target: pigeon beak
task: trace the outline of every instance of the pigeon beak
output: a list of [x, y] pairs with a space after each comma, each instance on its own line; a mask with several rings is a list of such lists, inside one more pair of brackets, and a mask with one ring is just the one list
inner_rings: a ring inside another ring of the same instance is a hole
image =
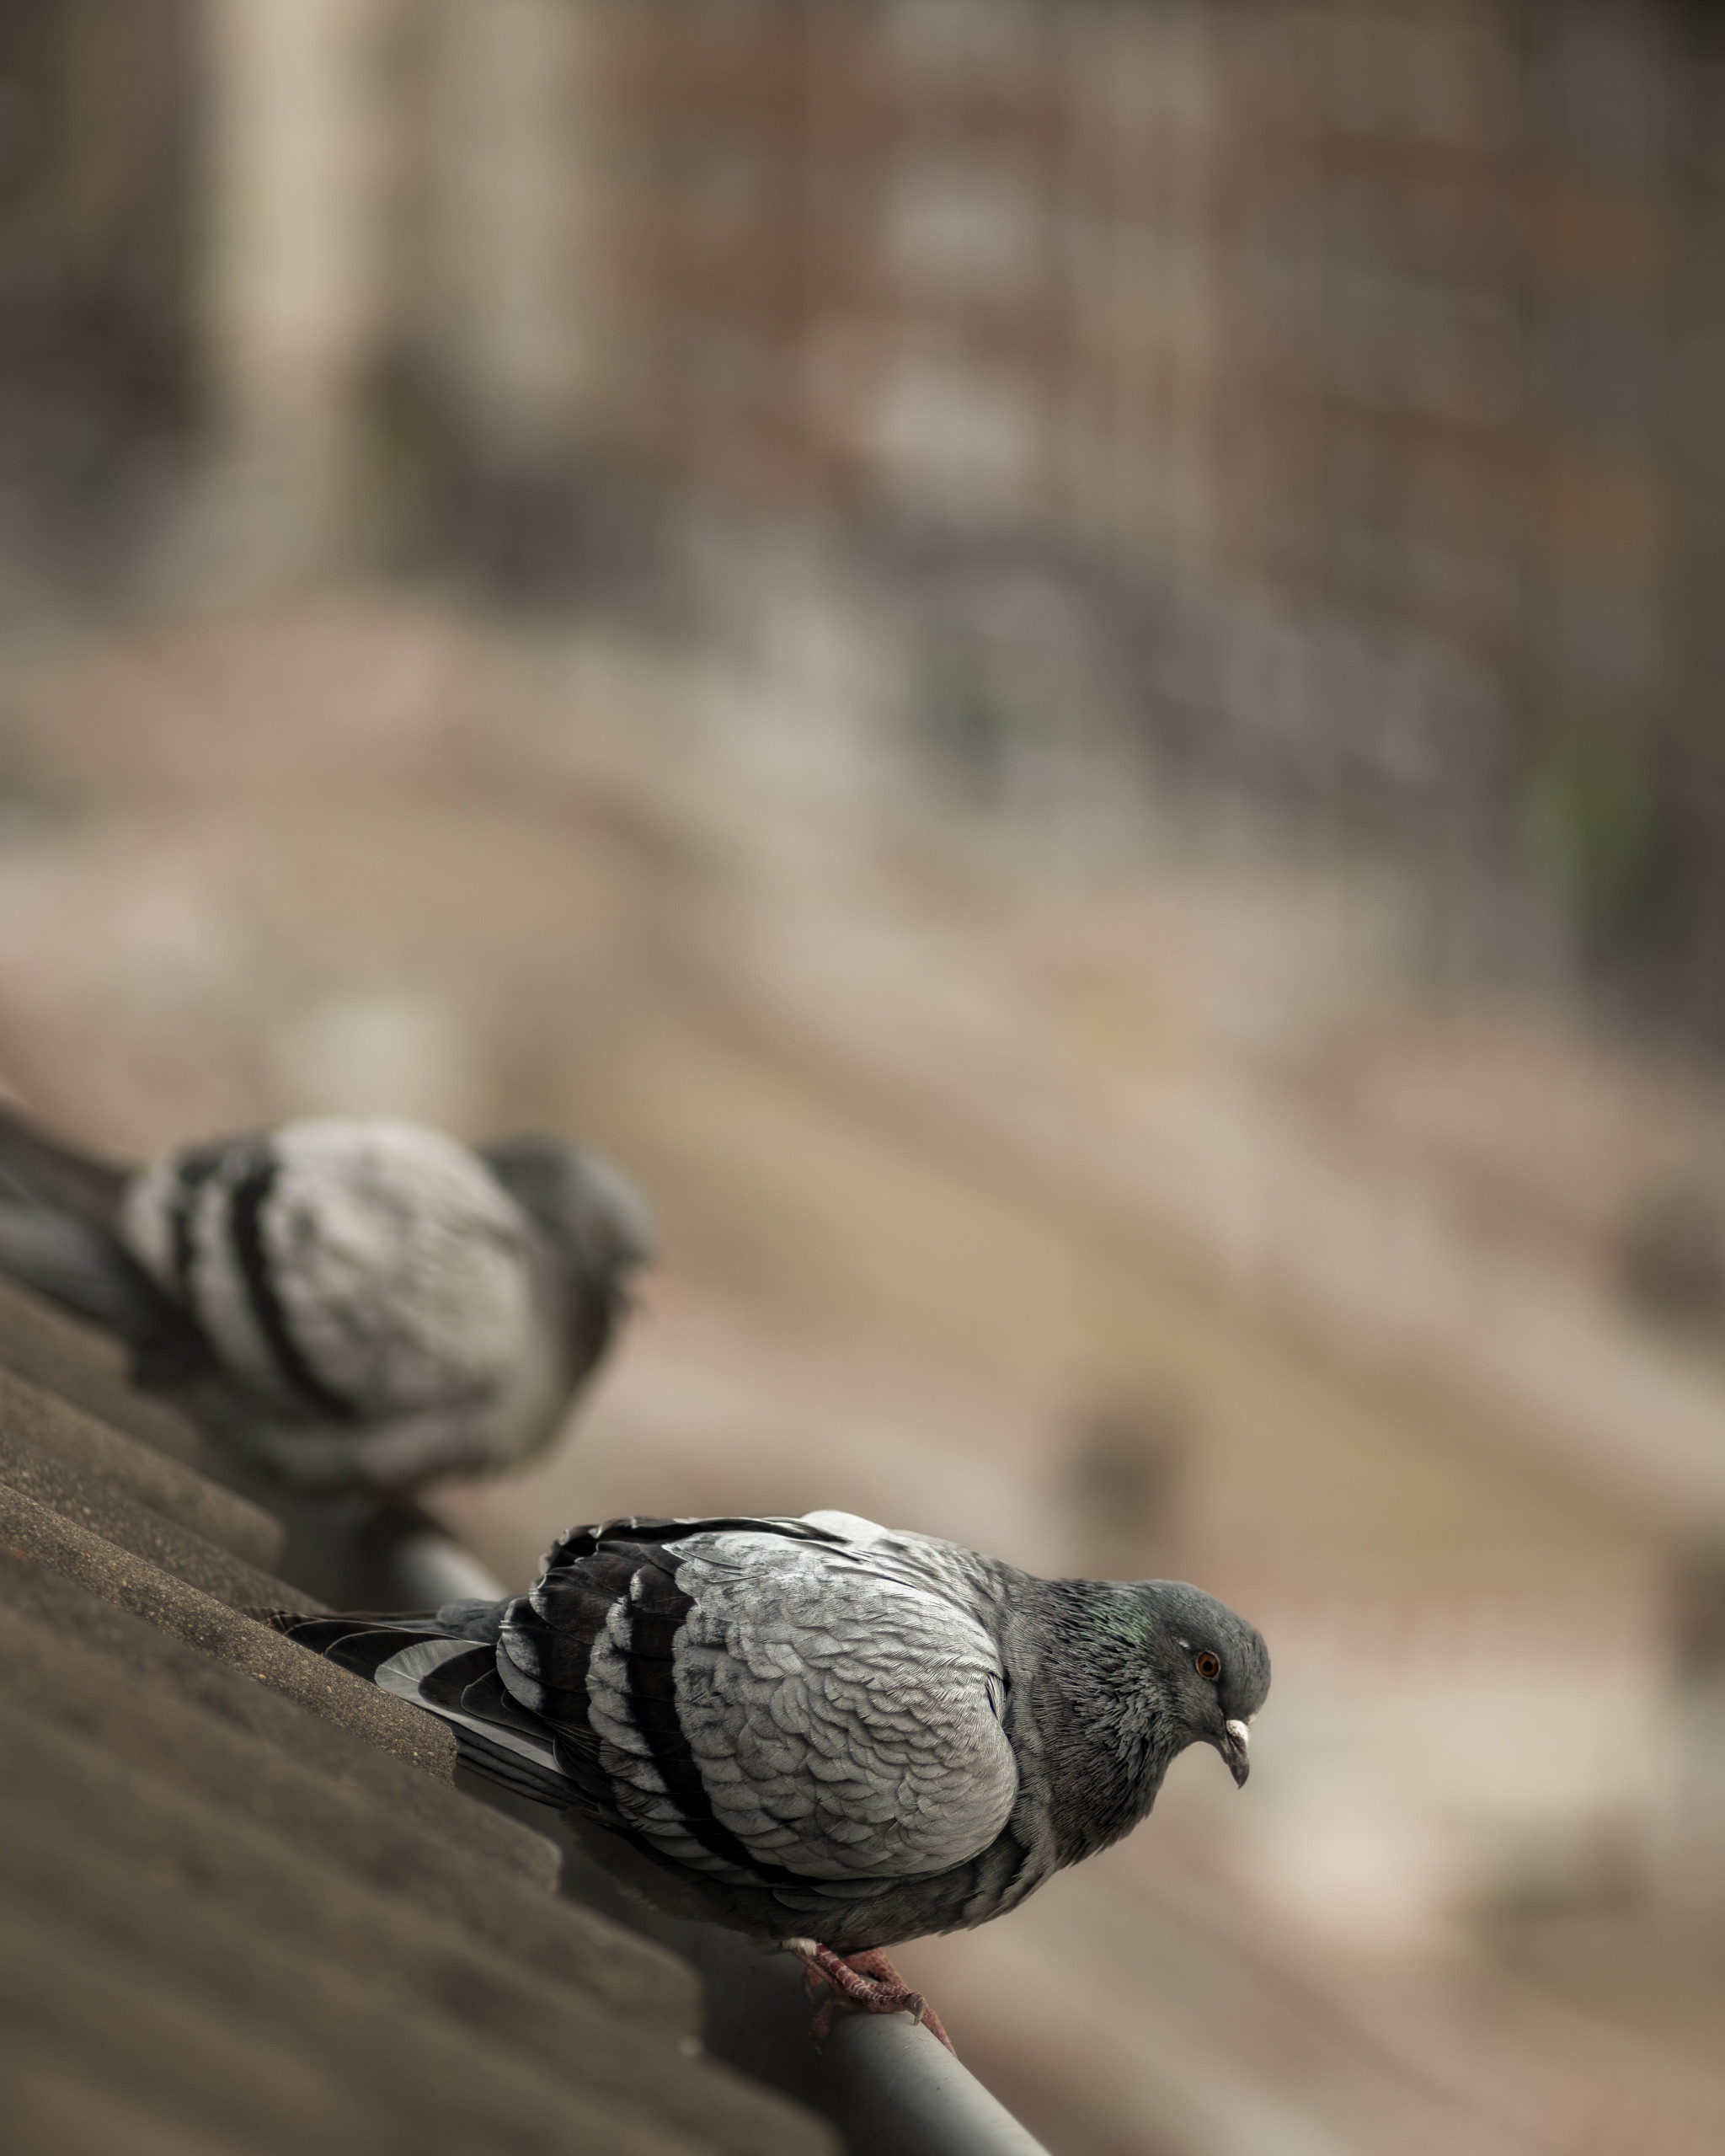
[[1248, 1727], [1245, 1723], [1236, 1719], [1226, 1721], [1225, 1736], [1217, 1741], [1217, 1748], [1230, 1768], [1236, 1786], [1244, 1786], [1250, 1771]]

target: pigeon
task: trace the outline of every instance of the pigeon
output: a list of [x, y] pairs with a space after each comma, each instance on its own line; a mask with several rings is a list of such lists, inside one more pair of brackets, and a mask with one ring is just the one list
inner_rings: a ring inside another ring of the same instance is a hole
[[1184, 1583], [1044, 1580], [956, 1544], [823, 1511], [803, 1517], [626, 1518], [571, 1531], [553, 1548], [531, 1592], [508, 1599], [451, 1602], [432, 1614], [387, 1617], [257, 1613], [288, 1637], [451, 1725], [465, 1763], [520, 1794], [564, 1811], [595, 1856], [663, 1911], [715, 1922], [797, 1955], [833, 1989], [832, 2006], [916, 2013], [946, 2040], [921, 1998], [905, 1987], [884, 1950], [916, 1936], [974, 1927], [1010, 1911], [1057, 1870], [1111, 1845], [1149, 1814], [1171, 1761], [1192, 1743], [1215, 1746], [1240, 1785], [1248, 1774], [1248, 1726], [1269, 1688], [1269, 1660], [1258, 1632], [1208, 1594]]
[[219, 1450], [272, 1486], [323, 1500], [344, 1492], [401, 1498], [434, 1477], [485, 1474], [521, 1463], [547, 1446], [629, 1307], [631, 1279], [652, 1257], [653, 1232], [646, 1205], [618, 1173], [594, 1155], [553, 1137], [521, 1137], [473, 1149], [407, 1121], [318, 1119], [175, 1151], [136, 1169], [108, 1166], [47, 1139], [8, 1107], [0, 1108], [0, 1271], [106, 1327], [131, 1345], [136, 1382], [184, 1407]]

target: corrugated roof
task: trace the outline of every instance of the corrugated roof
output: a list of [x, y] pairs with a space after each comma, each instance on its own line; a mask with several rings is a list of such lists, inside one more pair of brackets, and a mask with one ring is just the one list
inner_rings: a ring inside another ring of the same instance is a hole
[[697, 1978], [680, 1958], [556, 1896], [557, 1855], [545, 1839], [452, 1787], [454, 1747], [446, 1729], [238, 1614], [243, 1605], [305, 1605], [305, 1596], [269, 1576], [280, 1535], [267, 1515], [197, 1474], [193, 1433], [156, 1404], [128, 1392], [105, 1345], [17, 1291], [0, 1289], [0, 2104], [18, 2156], [73, 2156], [85, 2148], [159, 2156], [239, 2151], [432, 2156], [442, 2149], [831, 2156], [832, 2132], [806, 2111], [699, 2056]]

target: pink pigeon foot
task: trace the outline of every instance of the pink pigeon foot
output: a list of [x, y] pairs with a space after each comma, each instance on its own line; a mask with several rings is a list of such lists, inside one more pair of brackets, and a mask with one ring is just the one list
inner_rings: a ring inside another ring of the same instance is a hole
[[849, 2013], [889, 2014], [907, 2010], [956, 2057], [956, 2052], [940, 2020], [922, 1994], [910, 1989], [884, 1951], [872, 1950], [842, 1957], [815, 1940], [801, 1939], [785, 1941], [786, 1948], [804, 1964], [810, 1996], [816, 1980], [825, 1982], [829, 1994], [811, 2020], [809, 2036], [818, 2048], [825, 2041], [839, 2015]]

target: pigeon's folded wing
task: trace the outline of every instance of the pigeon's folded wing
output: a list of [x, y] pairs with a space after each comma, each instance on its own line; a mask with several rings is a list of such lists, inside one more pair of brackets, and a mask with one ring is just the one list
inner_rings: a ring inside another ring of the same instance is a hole
[[[570, 1619], [589, 1636], [581, 1650], [585, 1729], [621, 1821], [679, 1864], [740, 1883], [883, 1882], [937, 1874], [987, 1848], [1006, 1823], [1018, 1794], [1016, 1760], [999, 1718], [1007, 1682], [997, 1649], [984, 1628], [955, 1601], [873, 1570], [857, 1552], [741, 1530], [701, 1534], [668, 1548], [595, 1559], [617, 1570], [606, 1582], [606, 1615], [595, 1624], [596, 1580], [584, 1565], [567, 1572]], [[502, 1643], [535, 1706], [553, 1704], [533, 1677], [550, 1676], [562, 1608], [554, 1570], [533, 1597], [549, 1623], [537, 1638], [506, 1625]]]
[[290, 1419], [347, 1427], [430, 1411], [483, 1407], [499, 1390], [533, 1325], [531, 1282], [519, 1211], [476, 1159], [452, 1141], [410, 1125], [331, 1120], [294, 1124], [265, 1139], [243, 1140], [171, 1156], [138, 1175], [126, 1193], [122, 1231], [131, 1250], [165, 1292], [184, 1297], [229, 1373]]

